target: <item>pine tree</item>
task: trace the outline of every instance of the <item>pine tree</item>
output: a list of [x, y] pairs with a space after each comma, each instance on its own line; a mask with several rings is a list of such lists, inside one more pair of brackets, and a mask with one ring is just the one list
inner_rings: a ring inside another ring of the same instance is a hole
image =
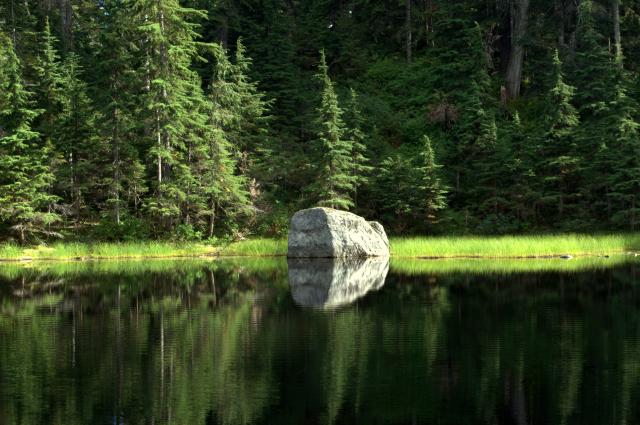
[[237, 162], [231, 150], [237, 149], [228, 138], [229, 131], [225, 130], [231, 127], [237, 129], [234, 124], [241, 120], [235, 105], [240, 104], [242, 99], [238, 92], [238, 87], [233, 81], [229, 81], [233, 69], [222, 46], [218, 46], [215, 65], [208, 100], [208, 133], [205, 139], [207, 143], [202, 146], [200, 167], [201, 183], [205, 206], [201, 215], [208, 218], [208, 228], [206, 234], [211, 238], [214, 234], [216, 220], [222, 217], [228, 218], [230, 222], [236, 219], [239, 215], [249, 213], [251, 204], [247, 190], [248, 185], [245, 174], [236, 174]]
[[[602, 181], [599, 186], [603, 188], [606, 205], [607, 218], [616, 225], [635, 231], [640, 217], [640, 212], [638, 204], [638, 197], [640, 193], [640, 126], [634, 118], [634, 113], [637, 109], [637, 103], [628, 96], [629, 78], [627, 72], [623, 70], [622, 66], [617, 66], [614, 71], [616, 80], [615, 97], [608, 105], [609, 114], [607, 114], [606, 129], [610, 134], [598, 152], [597, 160]], [[622, 60], [621, 54], [617, 60]]]
[[26, 242], [29, 235], [48, 235], [53, 234], [48, 227], [60, 218], [50, 211], [50, 205], [56, 199], [47, 192], [54, 178], [46, 162], [51, 150], [50, 146], [42, 142], [39, 133], [33, 130], [32, 123], [41, 111], [34, 108], [30, 99], [31, 95], [25, 87], [22, 79], [20, 62], [15, 53], [13, 44], [7, 36], [0, 32], [0, 222], [18, 235], [21, 244]]
[[140, 153], [143, 149], [136, 131], [137, 102], [140, 89], [135, 68], [135, 58], [138, 52], [122, 41], [132, 39], [136, 31], [132, 24], [128, 4], [115, 0], [107, 0], [103, 4], [107, 13], [100, 14], [100, 36], [96, 58], [96, 84], [99, 88], [96, 93], [97, 102], [102, 118], [98, 125], [101, 135], [105, 140], [104, 152], [100, 169], [100, 183], [101, 191], [98, 201], [102, 203], [101, 212], [107, 212], [116, 225], [120, 225], [123, 218], [129, 213], [138, 214], [142, 199], [148, 188], [145, 178], [145, 172]]
[[416, 158], [416, 164], [414, 168], [416, 175], [416, 190], [420, 199], [418, 200], [417, 204], [419, 215], [423, 217], [425, 222], [431, 225], [437, 224], [439, 212], [447, 207], [447, 202], [446, 198], [447, 190], [441, 180], [439, 173], [441, 166], [436, 163], [434, 151], [429, 137], [425, 135], [422, 140], [422, 146]]
[[417, 152], [397, 152], [383, 160], [377, 170], [375, 195], [380, 204], [384, 221], [394, 223], [394, 232], [404, 232], [408, 230], [432, 231], [434, 226], [439, 220], [441, 211], [447, 207], [447, 188], [442, 182], [440, 174], [441, 166], [437, 164], [434, 151], [429, 137], [424, 135]]
[[201, 143], [197, 139], [202, 137], [201, 127], [205, 125], [207, 118], [198, 104], [202, 102], [201, 78], [190, 68], [192, 61], [199, 59], [196, 29], [198, 25], [188, 22], [188, 18], [205, 17], [203, 12], [181, 6], [177, 0], [135, 0], [132, 5], [133, 18], [141, 39], [140, 48], [143, 58], [138, 74], [142, 88], [140, 99], [140, 122], [144, 124], [146, 137], [151, 147], [147, 152], [155, 176], [153, 184], [154, 197], [147, 199], [146, 207], [151, 216], [156, 219], [161, 228], [167, 230], [180, 222], [182, 212], [181, 208], [188, 194], [184, 191], [180, 181], [192, 180], [193, 176], [186, 175], [190, 172], [188, 153], [188, 145]]
[[235, 61], [231, 77], [238, 93], [239, 105], [239, 120], [234, 134], [230, 135], [230, 139], [243, 153], [243, 157], [248, 156], [269, 155], [269, 122], [271, 118], [268, 114], [270, 103], [265, 100], [265, 95], [258, 89], [258, 85], [250, 76], [252, 69], [252, 60], [247, 56], [245, 47], [240, 37], [236, 42]]
[[82, 79], [83, 70], [79, 62], [79, 57], [74, 53], [70, 53], [63, 63], [61, 81], [61, 89], [64, 94], [65, 101], [53, 134], [57, 148], [64, 160], [64, 166], [60, 167], [57, 174], [57, 185], [67, 196], [73, 206], [74, 214], [76, 221], [80, 219], [81, 210], [86, 207], [87, 197], [95, 195], [94, 191], [99, 183], [99, 175], [96, 171], [98, 164], [97, 160], [104, 153], [103, 140], [99, 133], [94, 131], [101, 119], [88, 97], [86, 84]]
[[577, 33], [577, 48], [575, 62], [574, 83], [576, 87], [576, 103], [580, 112], [581, 122], [578, 138], [579, 151], [584, 164], [581, 170], [582, 179], [580, 183], [583, 199], [583, 210], [599, 222], [603, 220], [609, 221], [612, 216], [611, 198], [608, 194], [612, 191], [609, 178], [611, 167], [610, 157], [619, 145], [619, 138], [630, 132], [621, 129], [622, 123], [629, 118], [628, 112], [622, 103], [629, 102], [626, 93], [627, 82], [621, 64], [622, 56], [609, 51], [607, 40], [597, 31], [594, 16], [593, 3], [589, 0], [580, 3]]
[[365, 135], [363, 130], [364, 120], [361, 112], [357, 94], [355, 90], [351, 88], [349, 93], [349, 97], [344, 116], [346, 127], [345, 138], [351, 141], [352, 145], [351, 150], [351, 172], [354, 178], [354, 201], [355, 201], [358, 189], [367, 184], [369, 180], [369, 173], [374, 169], [369, 164], [369, 160], [367, 157], [367, 148], [365, 144]]
[[318, 173], [316, 181], [310, 185], [309, 190], [312, 196], [319, 205], [334, 208], [350, 209], [354, 205], [351, 196], [353, 192], [356, 179], [352, 173], [352, 141], [346, 139], [346, 129], [342, 118], [343, 112], [338, 103], [338, 99], [332, 82], [329, 76], [324, 51], [321, 51], [317, 77], [320, 81], [322, 86], [322, 98], [321, 103], [317, 110], [316, 126], [317, 130], [316, 147], [318, 151]]
[[524, 128], [517, 110], [505, 128], [504, 143], [508, 145], [508, 149], [499, 157], [505, 166], [505, 173], [500, 178], [504, 181], [505, 197], [514, 218], [519, 226], [516, 230], [524, 230], [532, 221], [534, 217], [534, 203], [541, 197], [536, 188], [535, 161], [535, 138], [530, 136]]
[[401, 233], [409, 229], [413, 221], [413, 215], [416, 209], [416, 186], [411, 182], [415, 182], [415, 173], [413, 169], [414, 164], [406, 153], [394, 153], [381, 161], [376, 170], [375, 184], [373, 189], [378, 203], [378, 208], [381, 213], [381, 221], [386, 224], [390, 224], [395, 233]]
[[[37, 80], [37, 84], [35, 90], [38, 107], [42, 109], [43, 113], [38, 117], [37, 124], [37, 129], [47, 141], [51, 143], [55, 142], [54, 134], [58, 131], [56, 127], [59, 122], [61, 115], [67, 101], [63, 87], [63, 72], [59, 54], [56, 46], [58, 42], [57, 38], [51, 33], [48, 17], [45, 21], [45, 26], [40, 36], [41, 51], [39, 51], [34, 64], [34, 70]], [[58, 152], [58, 146], [54, 145]]]
[[541, 208], [542, 216], [552, 220], [561, 220], [565, 218], [566, 210], [576, 204], [578, 171], [581, 163], [576, 142], [576, 132], [579, 122], [578, 113], [572, 103], [574, 88], [564, 82], [564, 77], [558, 51], [555, 50], [552, 60], [551, 85], [547, 95], [546, 109], [543, 118], [542, 139], [536, 154], [539, 159], [537, 166], [537, 173], [541, 187], [541, 197], [537, 202]]
[[[436, 55], [438, 62], [434, 69], [435, 77], [443, 97], [450, 100], [452, 123], [448, 136], [450, 141], [446, 161], [452, 167], [454, 184], [451, 202], [454, 207], [465, 210], [465, 225], [470, 225], [470, 219], [480, 219], [488, 214], [497, 215], [499, 203], [496, 174], [500, 165], [496, 159], [497, 149], [497, 126], [495, 116], [495, 103], [490, 96], [491, 84], [488, 72], [490, 66], [487, 55], [480, 26], [469, 19], [463, 5], [450, 3], [443, 7], [438, 14], [439, 37], [437, 43]], [[452, 32], [459, 35], [451, 38]]]

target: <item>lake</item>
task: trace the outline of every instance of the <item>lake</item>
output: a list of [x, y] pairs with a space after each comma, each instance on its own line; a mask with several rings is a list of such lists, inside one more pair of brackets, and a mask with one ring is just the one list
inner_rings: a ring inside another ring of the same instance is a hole
[[630, 259], [603, 259], [593, 263], [553, 260], [529, 262], [397, 260], [339, 264], [333, 261], [289, 262], [285, 259], [259, 259], [54, 263], [0, 266], [0, 424], [542, 424], [640, 424], [640, 261]]

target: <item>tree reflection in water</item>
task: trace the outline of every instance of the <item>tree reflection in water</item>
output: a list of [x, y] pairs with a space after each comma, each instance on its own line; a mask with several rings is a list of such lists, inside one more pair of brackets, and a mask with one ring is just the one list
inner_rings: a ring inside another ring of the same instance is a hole
[[[388, 265], [337, 271], [334, 263], [311, 275], [283, 259], [215, 262], [173, 261], [47, 265], [30, 268], [4, 265], [0, 270], [0, 413], [2, 424], [84, 424], [88, 423], [169, 424], [376, 423], [380, 424], [441, 423], [514, 423], [619, 424], [640, 422], [640, 318], [635, 265], [622, 265], [608, 269], [582, 272], [491, 273], [429, 272], [407, 275], [392, 270], [385, 279]], [[309, 309], [297, 304], [321, 306], [340, 305], [338, 309]], [[324, 289], [307, 294], [314, 281]], [[295, 295], [299, 283], [307, 295]]]

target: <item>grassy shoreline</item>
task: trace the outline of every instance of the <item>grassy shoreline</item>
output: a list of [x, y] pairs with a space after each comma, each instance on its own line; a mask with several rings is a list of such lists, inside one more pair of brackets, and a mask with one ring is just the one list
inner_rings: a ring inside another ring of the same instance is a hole
[[[581, 256], [600, 256], [640, 250], [640, 233], [593, 235], [576, 234], [529, 236], [471, 237], [410, 237], [390, 238], [392, 258], [464, 259], [481, 258], [496, 259], [539, 258], [554, 258], [562, 255]], [[154, 241], [125, 243], [58, 243], [47, 246], [24, 247], [8, 244], [0, 245], [0, 261], [62, 260], [122, 259], [249, 256], [253, 257], [286, 255], [287, 249], [286, 239], [254, 239], [217, 246], [197, 243], [175, 243]]]

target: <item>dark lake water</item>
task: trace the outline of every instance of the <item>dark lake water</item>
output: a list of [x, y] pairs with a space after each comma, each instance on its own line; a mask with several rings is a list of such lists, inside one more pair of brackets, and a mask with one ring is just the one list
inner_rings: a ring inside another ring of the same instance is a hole
[[104, 262], [31, 266], [0, 266], [0, 424], [564, 424], [640, 424], [640, 268], [632, 261], [583, 269], [546, 267], [498, 266], [487, 263], [442, 264], [394, 261], [389, 270], [386, 263], [335, 264], [327, 261], [308, 264], [266, 259], [200, 262], [191, 261]]

